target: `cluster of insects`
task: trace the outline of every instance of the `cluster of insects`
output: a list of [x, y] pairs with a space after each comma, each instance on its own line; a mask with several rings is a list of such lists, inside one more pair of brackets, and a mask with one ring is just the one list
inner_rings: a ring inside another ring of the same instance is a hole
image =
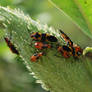
[[[35, 44], [35, 48], [37, 48], [37, 49], [42, 51], [38, 53], [37, 53], [32, 56], [31, 57], [31, 61], [34, 62], [38, 60], [36, 59], [38, 59], [44, 55], [43, 49], [47, 49], [52, 48], [58, 49], [57, 50], [64, 58], [68, 58], [72, 56], [76, 59], [77, 59], [81, 56], [79, 55], [82, 55], [83, 49], [82, 51], [81, 47], [76, 44], [74, 44], [71, 40], [64, 32], [60, 30], [60, 33], [62, 34], [60, 34], [63, 39], [66, 43], [67, 44], [62, 46], [60, 45], [59, 44], [58, 39], [54, 36], [47, 33], [42, 33], [36, 32], [31, 34], [31, 37], [35, 42], [36, 40]], [[57, 43], [59, 45], [57, 46], [56, 47], [51, 44], [53, 43]]]
[[[65, 41], [66, 45], [61, 45], [63, 46], [60, 45], [58, 39], [54, 36], [47, 33], [43, 33], [37, 32], [31, 33], [31, 35], [30, 36], [33, 41], [35, 41], [34, 46], [36, 49], [40, 51], [40, 52], [33, 54], [30, 59], [32, 62], [35, 62], [45, 54], [43, 50], [46, 49], [48, 49], [55, 48], [58, 52], [60, 54], [65, 58], [68, 58], [72, 56], [76, 59], [77, 59], [82, 55], [83, 51], [83, 49], [78, 45], [72, 42], [70, 38], [61, 30], [60, 31], [60, 35], [63, 39]], [[15, 47], [8, 38], [5, 38], [5, 40], [8, 46], [11, 50], [12, 52], [18, 55], [19, 55], [19, 53], [16, 49]], [[53, 46], [53, 44], [57, 45], [58, 46]]]

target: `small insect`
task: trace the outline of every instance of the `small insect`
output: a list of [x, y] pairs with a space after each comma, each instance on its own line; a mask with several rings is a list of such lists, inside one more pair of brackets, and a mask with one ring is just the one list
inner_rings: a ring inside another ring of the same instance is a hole
[[36, 42], [35, 44], [35, 48], [39, 49], [40, 50], [49, 48], [53, 47], [49, 44], [40, 42]]
[[[69, 52], [69, 53], [72, 52], [72, 54], [69, 54], [71, 56], [72, 55], [74, 58], [79, 58], [80, 55], [82, 55], [83, 52], [83, 49], [79, 46], [77, 44], [74, 44], [71, 40], [64, 32], [60, 30], [61, 33], [61, 36], [64, 40], [68, 44], [66, 45], [65, 49], [62, 49], [64, 53], [64, 51], [67, 51], [67, 53]], [[68, 47], [71, 51], [68, 51]], [[67, 54], [66, 55], [67, 56]], [[63, 47], [62, 47], [63, 48]], [[67, 49], [67, 50], [66, 50]], [[65, 55], [64, 56], [65, 56]]]
[[15, 47], [8, 38], [4, 38], [5, 40], [5, 41], [12, 52], [18, 55], [19, 55], [19, 53], [16, 49]]
[[66, 58], [69, 58], [72, 54], [71, 48], [68, 47], [68, 46], [62, 45], [64, 46], [60, 46], [59, 45], [58, 50], [62, 55], [63, 56]]
[[36, 41], [47, 42], [57, 42], [58, 41], [56, 37], [51, 35], [47, 33], [44, 33], [36, 32], [31, 34], [31, 38]]
[[36, 62], [39, 58], [43, 56], [43, 52], [39, 52], [41, 53], [37, 53], [31, 56], [31, 60], [32, 62]]
[[61, 34], [61, 36], [67, 44], [67, 45], [72, 46], [73, 46], [73, 43], [69, 37], [61, 30], [59, 30]]

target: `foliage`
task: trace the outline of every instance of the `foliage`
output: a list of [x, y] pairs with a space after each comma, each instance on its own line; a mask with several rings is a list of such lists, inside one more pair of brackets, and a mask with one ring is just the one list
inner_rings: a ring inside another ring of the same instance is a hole
[[[78, 28], [79, 26], [81, 30], [82, 31], [91, 38], [92, 38], [92, 34], [88, 27], [88, 26], [83, 14], [85, 13], [81, 14], [83, 13], [81, 12], [79, 7], [78, 7], [76, 3], [77, 1], [81, 1], [80, 2], [81, 5], [82, 3], [81, 2], [85, 3], [83, 2], [86, 2], [81, 0], [76, 0], [76, 1], [75, 3], [75, 0], [61, 0], [63, 1], [59, 0], [49, 0], [53, 2], [58, 6], [55, 7], [59, 7], [61, 12], [62, 10], [65, 14], [66, 15], [69, 17], [70, 17], [70, 20], [71, 18], [74, 22], [76, 26], [77, 24]], [[87, 10], [85, 11], [92, 9], [88, 6], [89, 7], [83, 10]], [[86, 11], [85, 14], [87, 14]], [[91, 0], [87, 1], [88, 2]], [[89, 14], [88, 16], [90, 17]], [[90, 11], [89, 13], [91, 13]], [[84, 6], [82, 6], [82, 7], [83, 7]], [[89, 8], [91, 9], [88, 9]], [[86, 15], [86, 17], [87, 17], [87, 16]]]

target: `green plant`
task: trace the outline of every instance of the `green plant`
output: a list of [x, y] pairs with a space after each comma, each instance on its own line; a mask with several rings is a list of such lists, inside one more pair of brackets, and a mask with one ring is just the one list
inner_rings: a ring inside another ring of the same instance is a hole
[[[78, 60], [76, 60], [72, 58], [66, 59], [55, 56], [53, 55], [57, 52], [56, 51], [55, 49], [47, 51], [47, 55], [42, 57], [43, 58], [39, 60], [39, 62], [34, 63], [30, 62], [30, 56], [32, 56], [34, 52], [34, 46], [30, 46], [32, 39], [30, 39], [30, 33], [33, 32], [47, 32], [56, 36], [61, 42], [62, 45], [63, 43], [63, 42], [60, 38], [60, 36], [59, 31], [45, 25], [40, 24], [40, 23], [33, 20], [27, 15], [25, 15], [22, 11], [18, 10], [13, 10], [8, 7], [9, 8], [1, 7], [0, 8], [0, 28], [1, 26], [4, 30], [5, 28], [5, 36], [10, 37], [12, 42], [16, 47], [20, 54], [20, 56], [24, 61], [26, 66], [34, 77], [38, 79], [37, 82], [42, 84], [42, 86], [46, 89], [51, 91], [52, 92], [91, 92], [92, 88], [91, 86], [92, 84], [91, 79], [92, 75], [91, 66], [91, 60], [85, 57], [86, 53], [90, 52], [90, 49], [89, 52], [86, 48], [84, 51], [84, 57], [82, 57]], [[76, 23], [79, 24], [79, 25], [85, 34], [87, 34], [92, 40], [91, 32], [90, 32], [86, 23], [83, 17], [83, 21], [81, 24], [80, 21], [79, 21], [75, 19]], [[82, 24], [83, 22], [85, 23], [83, 24]]]

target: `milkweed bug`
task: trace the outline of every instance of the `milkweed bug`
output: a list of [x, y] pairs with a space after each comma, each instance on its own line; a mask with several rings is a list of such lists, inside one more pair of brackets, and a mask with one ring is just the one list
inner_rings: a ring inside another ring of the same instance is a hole
[[73, 46], [73, 43], [69, 37], [61, 30], [59, 30], [61, 34], [61, 36], [67, 44], [67, 45], [72, 46]]
[[58, 41], [56, 37], [46, 33], [34, 32], [36, 33], [32, 33], [31, 36], [31, 38], [36, 41], [47, 42], [57, 42]]
[[60, 46], [59, 45], [58, 50], [62, 55], [63, 56], [66, 58], [69, 58], [70, 57], [72, 53], [70, 48], [68, 46], [62, 45], [64, 46]]
[[15, 47], [8, 38], [5, 37], [5, 39], [4, 37], [5, 41], [12, 52], [18, 55], [19, 55], [19, 53], [16, 49]]
[[41, 53], [37, 53], [31, 56], [31, 60], [32, 62], [36, 62], [39, 58], [43, 56], [43, 52], [39, 52]]
[[[73, 43], [69, 37], [62, 31], [60, 29], [61, 37], [63, 38], [67, 45], [66, 46], [71, 49], [72, 55], [74, 58], [79, 58], [80, 54], [81, 56], [83, 52], [83, 49], [79, 46], [78, 45]], [[69, 52], [68, 50], [67, 53]]]

